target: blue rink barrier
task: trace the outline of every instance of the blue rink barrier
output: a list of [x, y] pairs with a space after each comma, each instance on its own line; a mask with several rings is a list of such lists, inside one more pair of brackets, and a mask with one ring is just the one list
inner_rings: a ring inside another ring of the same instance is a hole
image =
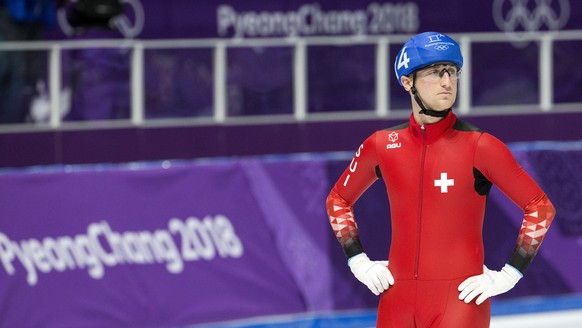
[[582, 309], [582, 295], [566, 295], [568, 296], [550, 297], [531, 297], [520, 299], [507, 300], [494, 302], [492, 304], [492, 315], [497, 316], [521, 314], [546, 312], [571, 310], [578, 309]]
[[[348, 311], [338, 311], [327, 313], [307, 313], [253, 318], [228, 322], [217, 323], [208, 325], [201, 325], [189, 326], [189, 328], [281, 328], [285, 327], [302, 328], [360, 328], [375, 327], [376, 317], [376, 309], [366, 309], [368, 310]], [[557, 297], [540, 297], [503, 301], [496, 301], [492, 302], [492, 317], [498, 317], [516, 315], [550, 313], [561, 311], [576, 310], [582, 309], [582, 295], [568, 295]]]

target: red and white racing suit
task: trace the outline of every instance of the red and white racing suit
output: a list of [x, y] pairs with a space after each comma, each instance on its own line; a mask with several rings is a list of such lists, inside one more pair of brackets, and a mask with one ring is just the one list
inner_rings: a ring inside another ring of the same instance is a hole
[[395, 279], [395, 284], [381, 295], [378, 311], [378, 327], [464, 327], [488, 327], [490, 319], [490, 301], [477, 305], [473, 302], [466, 304], [458, 298], [457, 287], [465, 278], [483, 273], [484, 252], [482, 229], [487, 195], [493, 183], [524, 211], [525, 215], [514, 252], [508, 263], [523, 273], [532, 261], [555, 214], [555, 209], [543, 191], [515, 160], [506, 145], [494, 137], [457, 118], [451, 113], [438, 123], [421, 126], [411, 117], [407, 123], [371, 134], [357, 150], [350, 164], [333, 187], [326, 201], [328, 216], [335, 234], [348, 258], [363, 252], [353, 211], [353, 205], [367, 188], [380, 177], [384, 180], [390, 204], [392, 233], [388, 267]]

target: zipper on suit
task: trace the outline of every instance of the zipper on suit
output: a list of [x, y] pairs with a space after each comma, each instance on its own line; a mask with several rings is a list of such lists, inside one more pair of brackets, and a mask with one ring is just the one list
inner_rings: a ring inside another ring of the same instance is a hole
[[423, 147], [421, 157], [420, 173], [419, 192], [418, 219], [417, 217], [417, 232], [416, 255], [414, 273], [414, 278], [417, 279], [418, 277], [419, 264], [421, 235], [422, 208], [423, 198], [423, 185], [424, 173], [425, 157], [427, 145], [426, 136], [425, 126], [421, 124], [421, 130], [423, 142]]

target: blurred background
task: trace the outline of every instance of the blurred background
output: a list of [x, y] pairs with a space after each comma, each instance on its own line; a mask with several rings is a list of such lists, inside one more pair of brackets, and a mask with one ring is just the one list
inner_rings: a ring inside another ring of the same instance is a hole
[[[325, 214], [325, 197], [363, 140], [375, 131], [400, 124], [410, 116], [410, 97], [398, 86], [393, 70], [394, 56], [409, 36], [426, 31], [446, 32], [461, 43], [465, 60], [455, 111], [458, 116], [505, 141], [523, 167], [536, 179], [556, 206], [558, 214], [539, 254], [516, 289], [493, 299], [493, 327], [579, 327], [582, 323], [582, 179], [578, 173], [582, 160], [582, 72], [577, 51], [582, 51], [582, 2], [573, 0], [406, 1], [328, 0], [249, 1], [170, 0], [0, 0], [0, 327], [374, 327], [377, 298], [353, 278]], [[495, 187], [489, 197], [484, 232], [487, 267], [500, 269], [512, 253], [523, 214]], [[372, 259], [387, 258], [391, 236], [389, 205], [382, 183], [375, 183], [354, 207], [364, 247]]]

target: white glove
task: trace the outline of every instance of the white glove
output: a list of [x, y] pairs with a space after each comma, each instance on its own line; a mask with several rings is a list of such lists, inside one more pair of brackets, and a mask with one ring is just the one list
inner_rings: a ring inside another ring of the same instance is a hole
[[357, 279], [364, 284], [376, 295], [378, 295], [389, 288], [390, 286], [394, 284], [394, 279], [391, 273], [388, 269], [388, 261], [371, 261], [365, 253], [361, 253], [348, 259], [348, 264], [352, 272]]
[[458, 289], [460, 292], [459, 299], [468, 304], [478, 295], [481, 294], [476, 300], [476, 304], [478, 305], [485, 301], [487, 298], [507, 292], [515, 286], [518, 281], [522, 278], [522, 274], [517, 269], [507, 263], [500, 271], [489, 270], [485, 265], [483, 274], [471, 277], [467, 279], [459, 285]]

